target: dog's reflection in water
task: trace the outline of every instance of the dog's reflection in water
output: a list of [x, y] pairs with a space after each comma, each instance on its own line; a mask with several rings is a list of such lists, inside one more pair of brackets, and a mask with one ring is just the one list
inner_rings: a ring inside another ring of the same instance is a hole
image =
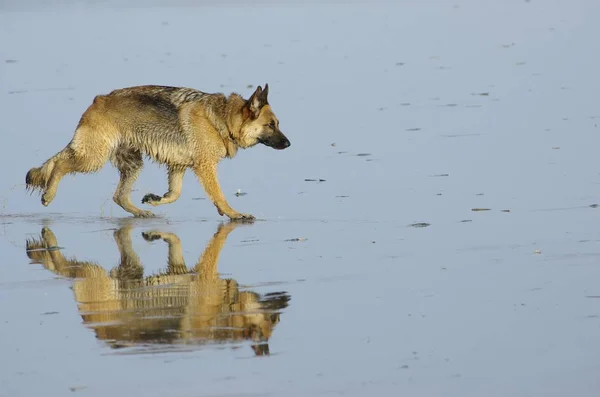
[[59, 275], [73, 279], [73, 290], [84, 324], [94, 330], [97, 337], [115, 348], [129, 347], [140, 348], [144, 351], [165, 350], [176, 345], [183, 348], [207, 344], [235, 344], [249, 340], [256, 355], [269, 355], [268, 341], [279, 318], [281, 310], [287, 307], [290, 297], [285, 291], [261, 295], [255, 292], [240, 289], [236, 280], [220, 278], [217, 267], [220, 252], [229, 234], [239, 223], [230, 222], [219, 226], [194, 268], [190, 269], [185, 265], [180, 239], [173, 233], [157, 231], [146, 231], [141, 234], [146, 241], [163, 240], [168, 244], [168, 266], [164, 272], [144, 277], [143, 267], [132, 247], [131, 234], [132, 225], [123, 226], [113, 233], [120, 255], [120, 264], [108, 272], [99, 264], [65, 257], [57, 247], [59, 242], [53, 232], [47, 227], [42, 228], [41, 238], [26, 240], [27, 256], [36, 263]]

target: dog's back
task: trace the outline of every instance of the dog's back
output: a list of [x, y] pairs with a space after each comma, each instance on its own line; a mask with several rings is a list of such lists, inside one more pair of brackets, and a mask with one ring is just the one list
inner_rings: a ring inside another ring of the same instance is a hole
[[177, 107], [179, 107], [186, 102], [197, 101], [210, 95], [219, 95], [217, 94], [211, 94], [197, 90], [192, 88], [154, 85], [144, 85], [142, 86], [137, 86], [122, 88], [114, 90], [104, 97], [126, 97], [148, 99], [146, 98], [159, 99], [168, 102]]

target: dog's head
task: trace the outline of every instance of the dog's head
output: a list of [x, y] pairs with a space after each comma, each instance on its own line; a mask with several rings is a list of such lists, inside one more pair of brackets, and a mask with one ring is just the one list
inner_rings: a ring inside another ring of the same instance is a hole
[[250, 147], [260, 143], [278, 150], [284, 149], [292, 145], [288, 139], [279, 128], [279, 122], [268, 102], [268, 84], [265, 84], [264, 91], [260, 85], [246, 102], [242, 110], [244, 121], [241, 128], [241, 141], [240, 143], [242, 147]]

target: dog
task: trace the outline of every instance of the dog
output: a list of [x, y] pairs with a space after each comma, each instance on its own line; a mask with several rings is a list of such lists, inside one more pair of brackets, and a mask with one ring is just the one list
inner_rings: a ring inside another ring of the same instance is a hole
[[245, 149], [260, 144], [279, 150], [287, 148], [292, 144], [279, 128], [279, 121], [268, 101], [269, 87], [266, 83], [264, 89], [259, 85], [247, 100], [235, 92], [226, 97], [223, 93], [206, 93], [192, 88], [151, 85], [127, 87], [114, 90], [107, 95], [98, 95], [82, 115], [71, 140], [66, 147], [38, 167], [30, 169], [26, 175], [26, 190], [42, 192], [41, 203], [47, 207], [55, 198], [60, 180], [67, 174], [97, 172], [108, 161], [118, 169], [120, 177], [113, 199], [116, 204], [136, 217], [153, 217], [153, 212], [140, 209], [133, 205], [130, 198], [132, 188], [143, 166], [143, 155], [168, 168], [168, 191], [162, 196], [147, 194], [141, 199], [142, 203], [154, 206], [172, 203], [180, 197], [184, 174], [188, 168], [193, 170], [220, 215], [225, 215], [232, 220], [255, 220], [254, 215], [237, 212], [228, 204], [220, 187], [217, 175], [217, 165], [223, 158], [234, 158], [239, 148]]
[[133, 224], [132, 219], [124, 219], [113, 235], [120, 257], [118, 265], [108, 270], [98, 263], [64, 256], [60, 249], [55, 249], [59, 243], [51, 228], [43, 227], [39, 238], [27, 238], [26, 243], [26, 253], [32, 263], [40, 264], [57, 275], [71, 280], [75, 300], [84, 325], [94, 330], [98, 339], [104, 341], [112, 348], [128, 347], [161, 351], [167, 345], [191, 346], [195, 345], [249, 342], [256, 355], [268, 355], [270, 338], [280, 320], [280, 313], [288, 307], [291, 296], [285, 291], [260, 294], [242, 286], [234, 279], [222, 277], [218, 270], [219, 257], [229, 234], [244, 223], [231, 221], [220, 224], [195, 265], [187, 266], [184, 259], [182, 242], [176, 234], [159, 230], [148, 230], [140, 233], [144, 240], [150, 243], [161, 240], [168, 245], [167, 266], [152, 274], [144, 274], [144, 265], [133, 247], [132, 236]]

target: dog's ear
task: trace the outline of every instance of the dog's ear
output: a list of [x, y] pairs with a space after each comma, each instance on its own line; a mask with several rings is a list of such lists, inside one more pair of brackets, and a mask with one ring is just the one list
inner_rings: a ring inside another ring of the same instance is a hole
[[246, 103], [247, 107], [250, 111], [250, 114], [253, 119], [257, 118], [260, 113], [261, 108], [267, 104], [268, 104], [267, 98], [268, 90], [268, 86], [265, 86], [265, 90], [259, 85], [251, 96]]

